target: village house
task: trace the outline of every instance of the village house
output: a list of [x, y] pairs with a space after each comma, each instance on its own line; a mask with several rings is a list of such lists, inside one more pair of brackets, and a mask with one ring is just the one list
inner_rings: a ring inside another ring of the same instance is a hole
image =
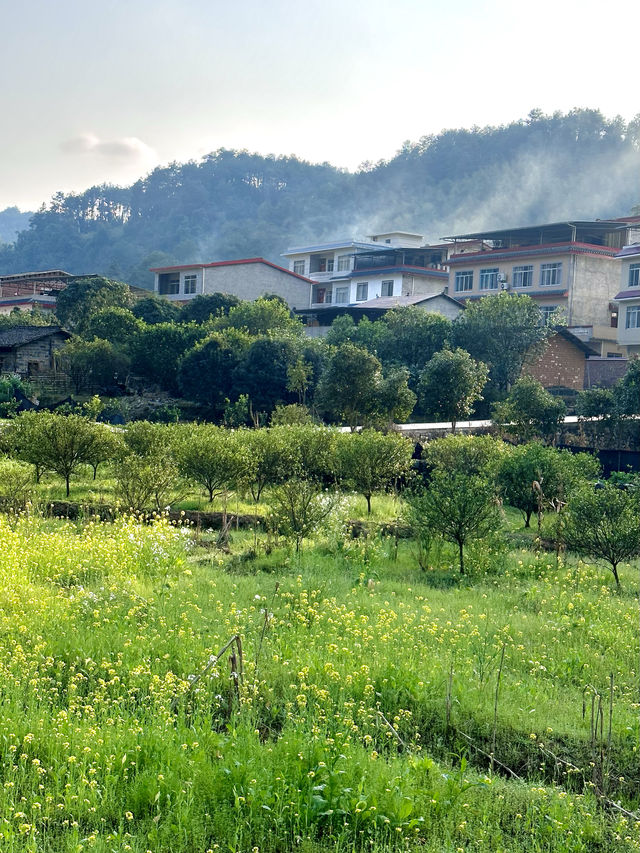
[[58, 326], [15, 326], [10, 328], [0, 330], [0, 373], [16, 374], [25, 379], [32, 379], [50, 375], [56, 370], [55, 353], [72, 336]]
[[[544, 322], [560, 309], [572, 333], [586, 343], [600, 356], [618, 357], [627, 353], [618, 341], [618, 309], [614, 300], [619, 288], [619, 270], [614, 260], [631, 235], [639, 233], [640, 218], [630, 217], [626, 219], [560, 222], [534, 226], [480, 232], [449, 237], [453, 244], [449, 260], [449, 296], [466, 301], [481, 298], [503, 291], [530, 295], [539, 305]], [[470, 239], [484, 242], [488, 247], [476, 252], [456, 252], [458, 242], [468, 243]]]
[[640, 242], [623, 247], [616, 257], [621, 263], [619, 284], [622, 288], [615, 296], [615, 301], [620, 305], [617, 332], [617, 340], [619, 345], [625, 348], [628, 355], [640, 354]]
[[243, 300], [254, 300], [266, 294], [272, 294], [282, 297], [292, 309], [310, 308], [311, 302], [311, 290], [313, 282], [304, 276], [273, 263], [263, 258], [251, 258], [234, 260], [156, 268], [151, 270], [154, 274], [154, 293], [178, 304], [184, 304], [198, 295], [218, 292], [233, 295]]

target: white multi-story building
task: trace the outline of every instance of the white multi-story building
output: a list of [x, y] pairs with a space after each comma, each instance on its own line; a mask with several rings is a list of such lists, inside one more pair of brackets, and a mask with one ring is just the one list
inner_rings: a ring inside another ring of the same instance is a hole
[[312, 289], [311, 308], [321, 310], [327, 306], [356, 305], [373, 299], [441, 293], [447, 285], [448, 277], [446, 265], [447, 247], [426, 247], [422, 235], [406, 232], [396, 231], [371, 236], [361, 240], [344, 240], [331, 243], [292, 248], [282, 255], [288, 260], [290, 271], [308, 278], [315, 282]]

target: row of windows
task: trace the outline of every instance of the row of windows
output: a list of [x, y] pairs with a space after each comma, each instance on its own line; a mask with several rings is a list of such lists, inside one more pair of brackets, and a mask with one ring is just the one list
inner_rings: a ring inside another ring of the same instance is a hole
[[[319, 258], [317, 261], [317, 268], [311, 270], [311, 262], [310, 265], [310, 273], [319, 272], [334, 272], [334, 258]], [[342, 255], [337, 257], [337, 271], [349, 271], [351, 268], [351, 255]], [[297, 260], [293, 262], [293, 272], [300, 275], [306, 275], [306, 260]]]
[[[361, 282], [356, 284], [356, 301], [366, 301], [368, 298], [368, 292], [369, 282]], [[394, 280], [383, 280], [381, 283], [381, 297], [392, 297], [394, 294]]]
[[[159, 281], [158, 292], [162, 295], [176, 295], [180, 293], [180, 278], [179, 273], [173, 273], [171, 274], [159, 274]], [[197, 283], [197, 274], [184, 275], [183, 284], [183, 293], [188, 295], [196, 293]]]
[[[562, 278], [562, 262], [553, 262], [540, 265], [540, 286], [557, 286], [561, 284]], [[533, 265], [522, 265], [513, 267], [512, 272], [512, 286], [518, 288], [524, 288], [533, 286]], [[479, 278], [479, 290], [484, 291], [498, 290], [500, 282], [500, 273], [499, 268], [480, 269]], [[454, 287], [456, 293], [473, 291], [474, 271], [460, 271], [455, 273], [455, 282]]]
[[[350, 286], [336, 286], [332, 293], [331, 289], [319, 289], [317, 294], [319, 302], [331, 305], [332, 301], [336, 304], [349, 304]], [[366, 301], [369, 297], [369, 282], [360, 282], [356, 284], [356, 302]], [[386, 280], [381, 282], [381, 297], [392, 297], [394, 294], [394, 280]]]

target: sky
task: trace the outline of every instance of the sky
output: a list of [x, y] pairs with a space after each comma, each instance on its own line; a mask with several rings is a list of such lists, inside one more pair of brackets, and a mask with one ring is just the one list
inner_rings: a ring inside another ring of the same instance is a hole
[[506, 0], [460, 0], [456, 3], [417, 0], [161, 0], [0, 0], [2, 39], [0, 63], [0, 210], [11, 205], [33, 211], [59, 191], [80, 191], [100, 183], [128, 185], [158, 165], [195, 159], [219, 148], [245, 149], [263, 154], [292, 155], [349, 169], [392, 157], [403, 143], [448, 128], [503, 124], [525, 117], [535, 107], [546, 113], [588, 107], [629, 120], [640, 111], [637, 68], [637, 34], [640, 12], [637, 0], [620, 0], [612, 8], [593, 0], [538, 0], [535, 4]]

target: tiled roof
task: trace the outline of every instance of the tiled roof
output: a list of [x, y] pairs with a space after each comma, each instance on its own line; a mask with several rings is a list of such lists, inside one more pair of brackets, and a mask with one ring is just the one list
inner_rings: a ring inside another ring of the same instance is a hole
[[634, 299], [640, 299], [640, 288], [634, 288], [628, 289], [618, 292], [614, 298], [615, 300]]
[[18, 326], [0, 330], [0, 349], [10, 349], [21, 346], [57, 334], [61, 334], [66, 337], [70, 337], [69, 333], [65, 331], [58, 326]]

